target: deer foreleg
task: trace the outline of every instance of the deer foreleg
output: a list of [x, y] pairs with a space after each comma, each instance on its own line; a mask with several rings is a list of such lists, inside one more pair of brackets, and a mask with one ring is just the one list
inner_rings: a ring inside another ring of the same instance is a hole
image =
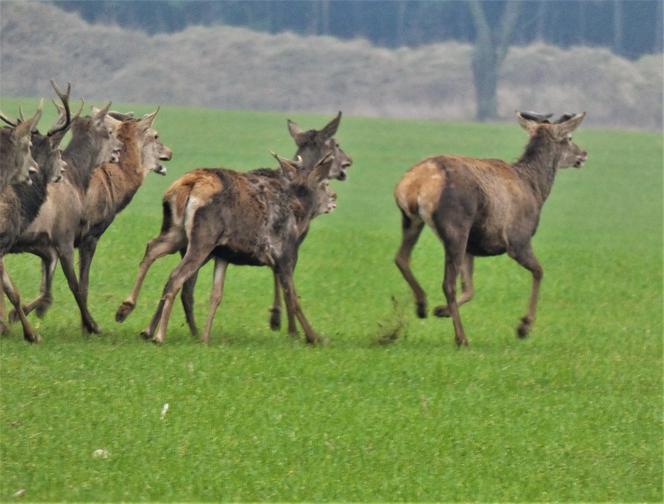
[[323, 340], [317, 334], [307, 320], [301, 308], [295, 287], [293, 282], [292, 271], [279, 271], [279, 280], [284, 290], [284, 296], [288, 311], [294, 314], [302, 327], [308, 344], [313, 344], [322, 343]]
[[514, 258], [517, 262], [532, 273], [533, 282], [529, 301], [528, 314], [521, 318], [521, 322], [517, 328], [517, 336], [524, 339], [528, 334], [534, 323], [536, 316], [539, 289], [543, 275], [543, 270], [539, 262], [533, 253], [531, 245], [529, 244], [522, 250], [513, 252], [509, 252], [509, 255]]
[[223, 293], [226, 270], [229, 263], [220, 259], [215, 259], [213, 278], [213, 286], [210, 297], [210, 301], [208, 315], [204, 334], [202, 340], [204, 343], [208, 343], [216, 311], [223, 298]]
[[24, 338], [27, 341], [34, 343], [41, 341], [41, 339], [31, 326], [22, 308], [21, 303], [20, 294], [14, 285], [9, 275], [5, 269], [2, 259], [0, 257], [0, 276], [3, 288], [9, 299], [16, 311], [23, 328]]
[[281, 325], [281, 287], [278, 278], [277, 274], [273, 271], [274, 287], [274, 295], [272, 307], [270, 310], [270, 315], [269, 324], [271, 329], [276, 331], [280, 329]]

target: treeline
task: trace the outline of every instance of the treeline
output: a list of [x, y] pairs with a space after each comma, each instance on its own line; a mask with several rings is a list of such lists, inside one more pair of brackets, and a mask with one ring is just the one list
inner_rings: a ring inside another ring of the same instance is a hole
[[[66, 10], [75, 11], [90, 22], [113, 23], [142, 30], [149, 34], [178, 32], [191, 25], [211, 25], [220, 23], [273, 33], [287, 31], [311, 35], [329, 35], [344, 39], [365, 38], [374, 44], [387, 47], [414, 46], [436, 42], [453, 40], [474, 43], [477, 38], [477, 29], [467, 1], [396, 0], [392, 1], [342, 0], [258, 0], [254, 1], [240, 0], [211, 1], [165, 0], [128, 2], [115, 0], [101, 0], [86, 2], [66, 0], [52, 2]], [[509, 43], [522, 45], [539, 41], [563, 47], [578, 45], [609, 47], [613, 52], [629, 58], [637, 58], [644, 54], [662, 51], [662, 0], [605, 0], [517, 1], [519, 5], [517, 21]], [[510, 0], [482, 1], [482, 7], [489, 22], [500, 20]]]

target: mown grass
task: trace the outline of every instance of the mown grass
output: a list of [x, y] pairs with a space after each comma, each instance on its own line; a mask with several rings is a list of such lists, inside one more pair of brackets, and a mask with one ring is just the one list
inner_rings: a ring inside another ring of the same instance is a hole
[[[316, 349], [267, 328], [272, 276], [263, 268], [231, 268], [209, 348], [191, 339], [177, 307], [163, 348], [145, 344], [137, 335], [149, 319], [176, 256], [157, 263], [149, 275], [135, 313], [121, 326], [113, 321], [114, 310], [130, 289], [146, 241], [160, 229], [160, 193], [180, 173], [197, 166], [257, 167], [271, 164], [268, 149], [287, 155], [295, 151], [285, 128], [285, 114], [165, 108], [157, 119], [161, 137], [176, 152], [166, 179], [152, 176], [101, 241], [92, 274], [91, 309], [106, 332], [101, 337], [82, 337], [74, 302], [58, 272], [55, 305], [44, 320], [33, 319], [45, 341], [36, 347], [23, 343], [18, 328], [1, 340], [0, 500], [9, 500], [21, 488], [27, 500], [359, 500], [662, 501], [662, 139], [655, 134], [581, 128], [574, 138], [591, 153], [585, 169], [561, 172], [544, 211], [534, 246], [545, 270], [538, 320], [530, 339], [517, 341], [513, 330], [525, 309], [530, 285], [529, 274], [505, 257], [477, 261], [475, 299], [461, 310], [471, 347], [456, 350], [450, 320], [415, 318], [408, 288], [391, 261], [400, 240], [399, 217], [390, 192], [404, 170], [425, 155], [446, 152], [515, 159], [526, 139], [516, 124], [487, 125], [344, 118], [337, 138], [355, 161], [348, 181], [333, 183], [339, 195], [337, 212], [316, 220], [301, 251], [296, 280], [306, 314], [329, 344]], [[414, 269], [429, 294], [430, 308], [441, 302], [442, 248], [427, 230], [414, 254]], [[6, 264], [27, 299], [37, 292], [39, 268], [35, 257], [10, 257]], [[207, 266], [199, 281], [197, 311], [203, 321], [211, 273]], [[405, 329], [391, 346], [374, 345], [377, 338], [402, 321]], [[303, 127], [321, 127], [329, 117], [297, 116]], [[2, 99], [2, 110], [13, 111], [16, 101]], [[95, 449], [106, 449], [109, 458], [93, 458]], [[171, 407], [163, 419], [159, 415], [165, 402]]]

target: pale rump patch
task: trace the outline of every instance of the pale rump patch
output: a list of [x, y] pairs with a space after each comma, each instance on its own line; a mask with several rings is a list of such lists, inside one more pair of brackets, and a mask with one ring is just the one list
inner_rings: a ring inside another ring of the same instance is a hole
[[188, 204], [189, 200], [193, 198], [199, 202], [208, 202], [214, 194], [220, 192], [223, 187], [220, 179], [215, 174], [205, 170], [200, 169], [187, 173], [174, 182], [166, 191], [164, 195], [164, 200], [170, 203], [173, 213], [173, 217], [174, 221], [181, 222], [184, 218], [185, 211], [192, 210]]
[[431, 226], [433, 221], [431, 217], [437, 206], [445, 183], [445, 173], [432, 159], [427, 159], [408, 170], [404, 175], [395, 190], [395, 198], [399, 206], [407, 216], [411, 218], [418, 216]]

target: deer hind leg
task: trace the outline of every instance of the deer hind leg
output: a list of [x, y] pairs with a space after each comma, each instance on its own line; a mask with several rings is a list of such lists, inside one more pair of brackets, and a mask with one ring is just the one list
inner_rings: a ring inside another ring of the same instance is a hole
[[207, 320], [204, 335], [203, 333], [202, 341], [207, 344], [210, 336], [214, 318], [217, 309], [223, 298], [224, 283], [228, 262], [216, 258], [215, 260], [213, 276], [213, 286], [210, 297], [210, 302]]
[[139, 269], [135, 283], [129, 296], [123, 302], [118, 309], [115, 317], [117, 322], [123, 322], [135, 307], [136, 303], [142, 284], [149, 269], [154, 262], [159, 258], [177, 251], [182, 248], [182, 243], [183, 239], [178, 231], [168, 231], [148, 242], [144, 256], [139, 266]]
[[[194, 297], [196, 282], [197, 284], [198, 271], [196, 271], [183, 285], [180, 296], [186, 320], [192, 336], [197, 337], [199, 333], [195, 319], [194, 302]], [[184, 257], [187, 248], [180, 250], [181, 257]]]
[[519, 338], [525, 338], [528, 334], [534, 323], [536, 315], [539, 289], [543, 275], [543, 270], [539, 262], [535, 256], [530, 243], [522, 249], [507, 252], [508, 254], [522, 266], [531, 272], [533, 280], [529, 302], [528, 313], [522, 318], [520, 323], [517, 328], [517, 334]]
[[174, 299], [184, 284], [205, 262], [214, 247], [204, 248], [193, 245], [191, 242], [184, 257], [172, 272], [164, 288], [160, 304], [161, 312], [159, 316], [156, 331], [152, 339], [156, 343], [163, 343], [167, 330]]
[[21, 303], [20, 295], [18, 291], [15, 287], [4, 266], [2, 259], [0, 259], [0, 277], [4, 291], [17, 312], [18, 316], [23, 328], [24, 338], [27, 341], [33, 343], [38, 343], [41, 339], [31, 326], [22, 308]]
[[[473, 275], [474, 263], [474, 257], [470, 254], [466, 253], [460, 270], [462, 293], [457, 303], [459, 307], [472, 299], [474, 295]], [[450, 312], [447, 305], [439, 305], [434, 310], [434, 315], [438, 317], [450, 317]]]
[[424, 226], [424, 222], [418, 217], [409, 217], [402, 210], [402, 242], [395, 258], [395, 263], [412, 290], [415, 298], [417, 316], [421, 318], [426, 318], [427, 314], [426, 303], [426, 294], [416, 279], [410, 267], [410, 259], [412, 251], [419, 237]]
[[[52, 287], [53, 279], [58, 259], [57, 253], [54, 248], [50, 247], [47, 250], [37, 252], [42, 262], [42, 275], [40, 289], [40, 295], [23, 307], [24, 313], [27, 315], [35, 310], [37, 317], [42, 318], [46, 314], [52, 303]], [[14, 309], [10, 314], [10, 321], [14, 322], [18, 321], [18, 313]]]

